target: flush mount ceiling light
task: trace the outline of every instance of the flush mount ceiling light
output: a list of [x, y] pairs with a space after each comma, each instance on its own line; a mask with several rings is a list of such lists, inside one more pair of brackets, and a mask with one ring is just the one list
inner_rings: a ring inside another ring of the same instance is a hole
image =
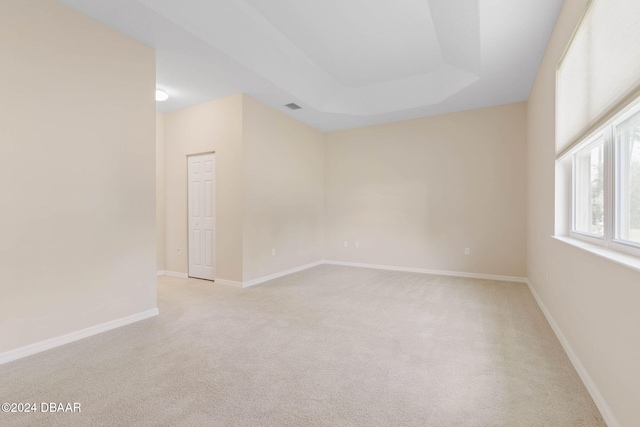
[[168, 94], [164, 91], [159, 89], [156, 89], [156, 95], [155, 97], [156, 101], [165, 101], [169, 98]]
[[284, 106], [290, 109], [293, 110], [301, 109], [302, 108], [298, 105], [294, 103], [289, 103]]

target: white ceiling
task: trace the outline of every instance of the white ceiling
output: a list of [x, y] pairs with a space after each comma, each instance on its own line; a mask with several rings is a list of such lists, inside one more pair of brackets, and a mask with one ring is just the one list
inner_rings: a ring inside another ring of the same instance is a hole
[[427, 1], [398, 0], [376, 3], [369, 0], [323, 1], [281, 0], [277, 2], [266, 0], [244, 0], [278, 30], [315, 64], [326, 72], [341, 86], [361, 87], [433, 71], [442, 61], [439, 42], [433, 25], [424, 25], [431, 22], [430, 11]]
[[[323, 131], [342, 129], [523, 101], [527, 99], [561, 4], [561, 0], [186, 0], [60, 0], [72, 7], [156, 49], [157, 53], [157, 85], [169, 93], [171, 99], [158, 105], [158, 110], [165, 113], [240, 92], [246, 93]], [[283, 106], [292, 101], [303, 109], [291, 111]]]

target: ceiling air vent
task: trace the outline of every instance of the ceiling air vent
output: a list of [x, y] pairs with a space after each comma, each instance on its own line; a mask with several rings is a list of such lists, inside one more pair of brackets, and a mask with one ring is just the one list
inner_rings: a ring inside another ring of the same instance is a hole
[[284, 106], [290, 109], [293, 110], [301, 109], [302, 108], [298, 105], [294, 103], [289, 103]]

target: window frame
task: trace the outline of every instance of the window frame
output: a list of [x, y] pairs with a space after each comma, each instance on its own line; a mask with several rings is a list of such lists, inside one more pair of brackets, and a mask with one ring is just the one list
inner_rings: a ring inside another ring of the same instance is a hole
[[[592, 243], [603, 244], [606, 236], [607, 214], [607, 193], [606, 189], [608, 166], [608, 159], [607, 140], [602, 132], [595, 132], [579, 144], [578, 148], [572, 155], [572, 204], [571, 237], [577, 237], [582, 238]], [[603, 172], [605, 184], [604, 193], [604, 226], [603, 235], [600, 235], [577, 229], [578, 217], [578, 176], [582, 170], [578, 163], [578, 157], [590, 152], [600, 145], [603, 145]]]
[[[618, 127], [633, 116], [640, 114], [640, 98], [636, 98], [610, 119], [597, 129], [579, 142], [575, 146], [570, 152], [571, 160], [571, 215], [569, 237], [583, 241], [625, 254], [640, 257], [640, 243], [617, 238], [620, 234], [619, 212], [620, 208], [619, 204], [621, 183], [621, 151], [620, 146], [622, 142], [618, 140]], [[604, 146], [604, 221], [603, 236], [582, 231], [576, 229], [576, 219], [578, 214], [577, 197], [578, 172], [577, 157], [597, 147], [600, 143]]]

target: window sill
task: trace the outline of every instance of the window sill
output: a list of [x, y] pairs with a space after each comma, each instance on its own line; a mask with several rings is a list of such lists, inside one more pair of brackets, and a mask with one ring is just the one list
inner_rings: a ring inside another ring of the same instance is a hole
[[597, 245], [573, 238], [562, 236], [550, 236], [554, 239], [578, 248], [616, 263], [640, 272], [640, 258]]

